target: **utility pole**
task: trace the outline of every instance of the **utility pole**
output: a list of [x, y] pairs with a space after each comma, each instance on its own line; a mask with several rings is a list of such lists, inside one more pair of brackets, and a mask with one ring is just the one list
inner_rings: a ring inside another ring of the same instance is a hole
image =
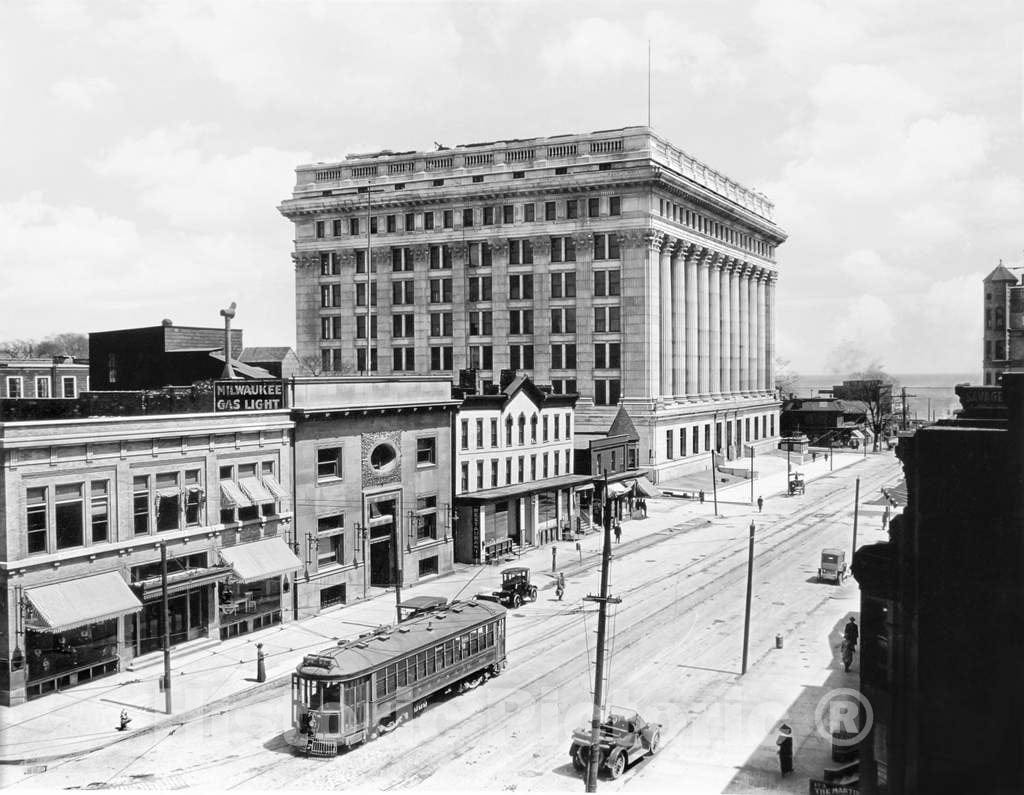
[[852, 548], [851, 555], [851, 560], [856, 551], [857, 545], [858, 512], [859, 506], [859, 488], [860, 480], [859, 476], [856, 480], [855, 489], [855, 504], [853, 528]]
[[744, 629], [741, 675], [745, 675], [747, 670], [749, 639], [749, 634], [752, 594], [752, 574], [754, 557], [755, 524], [752, 520], [749, 526], [749, 541], [748, 564]]
[[906, 388], [904, 385], [901, 389], [902, 411], [902, 430], [906, 431], [908, 423], [908, 403], [907, 399], [910, 397], [918, 397], [914, 394], [907, 394]]
[[611, 521], [610, 500], [607, 490], [607, 470], [604, 476], [605, 482], [604, 529], [600, 593], [598, 597], [590, 596], [584, 597], [584, 601], [596, 601], [599, 605], [594, 691], [594, 696], [591, 727], [591, 740], [586, 782], [586, 793], [596, 792], [597, 788], [600, 748], [600, 730], [603, 693], [604, 663], [606, 637], [607, 603], [619, 604], [622, 600], [608, 595], [608, 580], [611, 556]]
[[401, 541], [401, 527], [398, 523], [396, 537], [397, 542], [396, 547], [395, 565], [396, 573], [395, 585], [397, 622], [401, 623], [402, 618], [401, 607], [401, 591], [403, 568], [402, 564], [403, 552]]
[[755, 453], [753, 445], [750, 445], [750, 458], [751, 462], [750, 473], [751, 486], [750, 499], [752, 506], [755, 500], [754, 494], [755, 492], [754, 481], [755, 477], [754, 462]]
[[711, 467], [713, 486], [714, 516], [718, 517], [717, 494], [717, 471], [715, 459], [715, 453], [712, 449], [711, 454], [712, 467]]
[[162, 593], [161, 600], [162, 604], [161, 611], [162, 635], [164, 670], [163, 682], [165, 695], [165, 710], [167, 714], [172, 714], [172, 699], [170, 657], [169, 616], [167, 578], [167, 556], [166, 543], [161, 543], [161, 579]]

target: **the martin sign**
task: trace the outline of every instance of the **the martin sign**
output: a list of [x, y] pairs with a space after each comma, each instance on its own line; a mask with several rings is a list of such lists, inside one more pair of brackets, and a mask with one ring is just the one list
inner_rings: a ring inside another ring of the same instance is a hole
[[214, 406], [216, 412], [234, 412], [281, 409], [285, 408], [284, 397], [284, 381], [267, 379], [251, 381], [215, 381]]

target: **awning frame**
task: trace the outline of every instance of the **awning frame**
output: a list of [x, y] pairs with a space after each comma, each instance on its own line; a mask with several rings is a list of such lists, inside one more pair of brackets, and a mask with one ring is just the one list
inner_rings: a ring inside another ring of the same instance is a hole
[[[24, 589], [23, 596], [30, 608], [31, 614], [25, 618], [25, 628], [35, 631], [48, 632], [59, 632], [120, 617], [141, 611], [143, 606], [129, 586], [116, 570], [103, 573]], [[73, 615], [74, 608], [87, 609], [86, 603], [101, 604], [106, 608], [97, 614], [87, 616], [81, 613]], [[70, 593], [63, 597], [69, 604], [60, 604], [62, 591]], [[117, 604], [116, 609], [109, 609], [113, 604]]]

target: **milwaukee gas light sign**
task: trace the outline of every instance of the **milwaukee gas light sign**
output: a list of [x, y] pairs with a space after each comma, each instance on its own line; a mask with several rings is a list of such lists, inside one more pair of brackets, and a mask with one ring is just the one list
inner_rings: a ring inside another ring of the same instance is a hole
[[256, 381], [215, 381], [214, 398], [214, 407], [216, 412], [236, 412], [262, 410], [271, 410], [284, 408], [284, 382], [280, 380], [260, 380]]

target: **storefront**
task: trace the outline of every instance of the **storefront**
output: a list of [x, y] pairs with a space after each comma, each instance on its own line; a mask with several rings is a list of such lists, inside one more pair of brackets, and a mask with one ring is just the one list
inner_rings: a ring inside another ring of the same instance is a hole
[[218, 595], [218, 607], [220, 622], [220, 636], [222, 640], [279, 623], [286, 606], [282, 602], [292, 586], [291, 579], [302, 564], [282, 539], [275, 537], [220, 550], [220, 558], [231, 570], [230, 576], [220, 584]]
[[128, 618], [142, 609], [142, 605], [117, 571], [26, 589], [20, 599], [24, 633], [24, 652], [17, 647], [11, 657], [26, 666], [26, 696], [32, 698], [71, 687], [97, 677], [116, 672], [119, 667], [122, 635], [121, 624], [133, 620]]

